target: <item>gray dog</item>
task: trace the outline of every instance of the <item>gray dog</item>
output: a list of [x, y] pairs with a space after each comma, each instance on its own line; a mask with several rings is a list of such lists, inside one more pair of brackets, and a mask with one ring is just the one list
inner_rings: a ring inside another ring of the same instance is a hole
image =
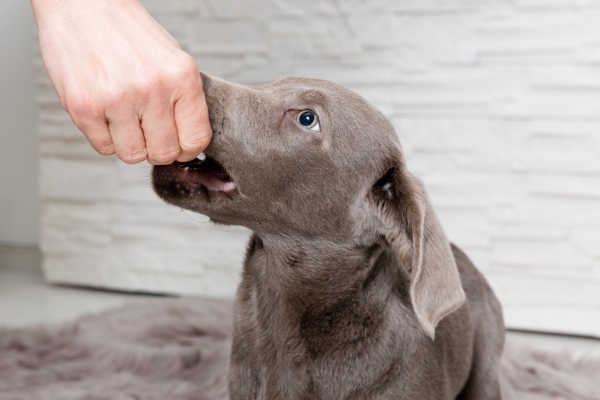
[[464, 253], [448, 242], [420, 182], [407, 171], [397, 135], [389, 121], [361, 97], [341, 86], [325, 81], [288, 77], [261, 87], [245, 87], [202, 75], [214, 137], [201, 160], [154, 167], [153, 182], [156, 193], [167, 202], [209, 216], [215, 223], [243, 225], [255, 232], [249, 242], [235, 308], [233, 345], [229, 373], [230, 399], [309, 400], [364, 399], [425, 400], [463, 399], [500, 400], [498, 365], [503, 349], [504, 329], [501, 308], [492, 290]]

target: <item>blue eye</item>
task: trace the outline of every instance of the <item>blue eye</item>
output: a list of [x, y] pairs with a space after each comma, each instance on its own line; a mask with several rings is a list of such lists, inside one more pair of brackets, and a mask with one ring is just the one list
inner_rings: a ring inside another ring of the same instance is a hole
[[310, 129], [319, 130], [319, 126], [317, 117], [316, 116], [313, 112], [309, 110], [306, 110], [299, 113], [297, 119], [300, 124]]

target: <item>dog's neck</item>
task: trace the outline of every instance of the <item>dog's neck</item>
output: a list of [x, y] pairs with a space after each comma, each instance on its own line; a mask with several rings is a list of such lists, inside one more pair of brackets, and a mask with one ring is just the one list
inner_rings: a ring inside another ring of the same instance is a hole
[[371, 320], [373, 315], [382, 315], [382, 308], [386, 306], [390, 295], [408, 296], [408, 282], [400, 272], [397, 259], [384, 247], [379, 245], [365, 246], [328, 242], [321, 239], [272, 237], [254, 234], [250, 241], [238, 301], [254, 299], [254, 316], [265, 329], [276, 329], [280, 338], [300, 337], [308, 342], [313, 338], [318, 338], [318, 344], [330, 336], [331, 343], [338, 342], [340, 332], [355, 339], [371, 331], [370, 326], [376, 322]]
[[259, 276], [264, 289], [271, 288], [285, 294], [289, 301], [294, 302], [298, 297], [303, 303], [312, 300], [323, 301], [317, 297], [338, 297], [344, 293], [360, 290], [360, 286], [367, 278], [375, 260], [382, 250], [379, 246], [365, 247], [318, 239], [303, 237], [287, 237], [268, 235], [254, 235], [251, 241], [246, 263], [246, 268], [251, 268], [252, 275]]

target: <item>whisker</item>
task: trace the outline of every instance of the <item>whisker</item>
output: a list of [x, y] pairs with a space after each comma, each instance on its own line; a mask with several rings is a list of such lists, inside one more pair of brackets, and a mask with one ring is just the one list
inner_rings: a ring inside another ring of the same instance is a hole
[[187, 214], [183, 208], [182, 207], [179, 211], [175, 212], [167, 212], [167, 214], [172, 215], [183, 213], [185, 215], [190, 219], [196, 222], [203, 224], [211, 222], [209, 217], [208, 221], [199, 221], [191, 217]]
[[311, 49], [304, 58], [299, 65], [297, 69], [301, 69], [300, 68], [304, 62], [308, 57], [311, 54], [312, 50], [312, 49]]
[[208, 221], [199, 221], [191, 217], [186, 213], [184, 209], [181, 209], [181, 210], [184, 214], [185, 215], [190, 219], [198, 223], [205, 224], [210, 222], [210, 218], [209, 217]]
[[293, 76], [295, 68], [295, 63], [296, 55], [298, 40], [300, 32], [299, 30], [296, 39], [294, 51], [293, 63], [292, 68], [291, 75]]

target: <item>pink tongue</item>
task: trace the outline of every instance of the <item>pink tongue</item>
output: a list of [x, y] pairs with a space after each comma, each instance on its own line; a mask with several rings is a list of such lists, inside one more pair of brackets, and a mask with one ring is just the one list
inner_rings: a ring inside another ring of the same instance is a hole
[[205, 159], [201, 161], [202, 160], [197, 159], [187, 162], [175, 162], [174, 165], [180, 170], [185, 170], [183, 171], [192, 170], [199, 171], [208, 174], [212, 175], [217, 178], [223, 181], [227, 182], [232, 180], [226, 170], [217, 162], [213, 159], [209, 157], [205, 157]]
[[178, 171], [182, 180], [191, 185], [196, 187], [203, 186], [212, 191], [221, 191], [225, 192], [233, 190], [236, 186], [235, 182], [231, 181], [226, 172], [220, 173], [215, 173], [215, 171], [205, 171], [189, 169], [188, 171], [182, 170]]

